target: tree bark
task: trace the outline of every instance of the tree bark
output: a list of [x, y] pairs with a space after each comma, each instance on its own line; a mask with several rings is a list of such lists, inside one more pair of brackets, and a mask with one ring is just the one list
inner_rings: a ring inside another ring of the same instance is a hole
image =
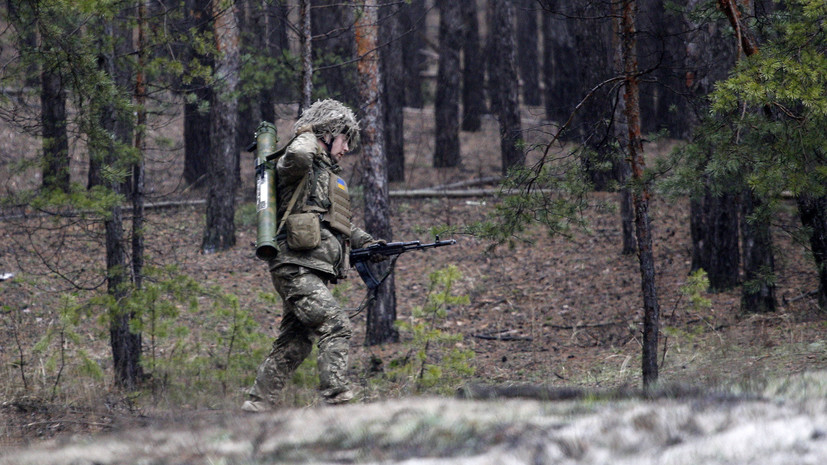
[[539, 106], [542, 102], [539, 83], [539, 67], [540, 63], [539, 56], [538, 38], [539, 34], [537, 18], [536, 4], [535, 0], [522, 0], [517, 2], [516, 15], [517, 32], [518, 56], [519, 68], [522, 87], [523, 103], [532, 106]]
[[658, 376], [657, 356], [659, 325], [659, 308], [655, 283], [655, 270], [651, 230], [648, 212], [650, 192], [644, 178], [645, 165], [641, 137], [641, 126], [639, 114], [639, 82], [636, 43], [636, 30], [635, 21], [637, 10], [636, 0], [622, 0], [622, 46], [624, 63], [626, 116], [628, 127], [628, 147], [633, 179], [638, 186], [633, 195], [633, 201], [635, 209], [635, 222], [638, 245], [644, 313], [643, 338], [642, 371], [644, 388], [650, 388], [657, 382]]
[[[183, 137], [184, 141], [184, 167], [183, 176], [186, 183], [191, 186], [196, 187], [206, 184], [206, 179], [209, 166], [209, 157], [211, 150], [209, 133], [210, 121], [210, 114], [205, 108], [212, 99], [212, 90], [203, 78], [196, 75], [189, 84], [184, 85], [185, 98], [184, 109]], [[186, 0], [182, 31], [192, 31], [195, 35], [202, 36], [209, 32], [209, 9], [208, 4], [195, 0]], [[189, 61], [195, 60], [209, 67], [213, 66], [212, 58], [199, 54], [189, 46], [181, 53]]]
[[425, 66], [424, 51], [425, 45], [424, 36], [426, 13], [425, 0], [409, 0], [403, 4], [401, 17], [403, 33], [402, 39], [404, 70], [403, 78], [405, 90], [405, 105], [414, 108], [422, 108], [424, 103], [421, 74]]
[[405, 94], [404, 81], [399, 77], [404, 75], [403, 46], [401, 39], [400, 6], [395, 0], [384, 0], [381, 8], [380, 35], [383, 39], [379, 45], [381, 49], [381, 74], [384, 88], [383, 97], [384, 121], [384, 150], [387, 155], [388, 177], [390, 182], [402, 182], [405, 178], [404, 123], [404, 108]]
[[352, 62], [356, 52], [354, 44], [354, 34], [353, 27], [354, 21], [352, 5], [336, 0], [313, 0], [311, 19], [313, 38], [313, 58], [319, 65], [313, 76], [317, 81], [317, 88], [326, 90], [327, 97], [333, 98], [356, 107], [359, 100], [356, 70]]
[[[142, 335], [131, 330], [135, 313], [123, 311], [119, 302], [129, 294], [128, 287], [133, 276], [129, 267], [125, 247], [123, 213], [121, 205], [114, 205], [104, 223], [107, 273], [107, 291], [116, 303], [109, 309], [110, 342], [113, 358], [115, 384], [126, 389], [135, 389], [143, 379], [143, 370], [141, 365]], [[116, 17], [102, 22], [101, 36], [105, 38], [101, 45], [98, 60], [102, 70], [109, 76], [116, 89], [126, 93], [132, 88], [131, 69], [125, 60], [133, 50], [132, 31], [126, 21]], [[90, 140], [90, 153], [105, 166], [111, 167], [110, 172], [117, 172], [119, 167], [126, 164], [119, 156], [132, 142], [133, 128], [130, 114], [119, 113], [113, 101], [103, 106], [99, 120], [108, 137]], [[108, 178], [105, 182], [108, 188], [116, 194], [124, 194], [128, 184], [125, 179]], [[123, 13], [121, 17], [129, 16]]]
[[750, 190], [745, 189], [741, 203], [741, 220], [744, 278], [741, 296], [741, 311], [747, 313], [763, 313], [775, 311], [777, 307], [775, 276], [773, 245], [769, 222], [761, 218], [760, 213], [757, 219], [753, 220], [753, 215], [758, 212], [761, 207], [760, 201]]
[[[235, 0], [239, 33], [239, 45], [241, 57], [250, 57], [240, 62], [239, 93], [237, 97], [238, 125], [236, 146], [242, 149], [250, 144], [254, 139], [254, 133], [260, 122], [264, 120], [262, 113], [263, 102], [268, 102], [272, 105], [271, 95], [264, 87], [262, 78], [246, 73], [244, 67], [247, 62], [252, 62], [252, 66], [256, 66], [263, 61], [258, 58], [270, 59], [271, 55], [267, 47], [268, 32], [267, 25], [267, 16], [264, 11], [262, 3], [258, 0]], [[240, 162], [237, 168], [238, 183], [241, 183]]]
[[462, 109], [463, 107], [461, 129], [465, 131], [479, 131], [481, 127], [481, 115], [486, 113], [485, 90], [485, 74], [480, 67], [483, 61], [480, 46], [478, 10], [476, 0], [460, 0], [462, 11], [464, 29], [462, 63]]
[[[564, 140], [575, 140], [592, 148], [595, 143], [594, 139], [600, 140], [605, 138], [597, 132], [596, 128], [606, 129], [600, 124], [611, 116], [606, 113], [607, 104], [604, 96], [594, 96], [583, 104], [580, 103], [596, 84], [604, 81], [610, 77], [612, 52], [611, 47], [611, 23], [606, 11], [606, 4], [599, 2], [540, 2], [544, 5], [543, 18], [545, 97], [546, 118], [559, 124], [567, 121], [576, 107], [580, 105], [568, 128], [560, 137]], [[555, 3], [555, 9], [550, 8], [550, 3]]]
[[693, 249], [691, 271], [702, 269], [707, 273], [710, 283], [710, 289], [715, 292], [731, 289], [739, 284], [740, 253], [738, 244], [739, 222], [739, 205], [737, 197], [730, 193], [713, 193], [707, 188], [704, 197], [698, 200], [694, 200], [691, 208], [690, 225], [693, 243]]
[[237, 102], [232, 96], [238, 85], [239, 59], [239, 39], [235, 8], [230, 4], [216, 1], [213, 5], [214, 11], [216, 48], [219, 54], [214, 71], [215, 82], [210, 110], [210, 134], [211, 146], [209, 175], [210, 179], [206, 210], [206, 223], [201, 248], [203, 253], [212, 253], [228, 249], [236, 244], [234, 219], [237, 184], [238, 149], [235, 136], [238, 125]]
[[41, 118], [44, 161], [42, 171], [42, 185], [44, 189], [56, 189], [65, 192], [70, 191], [70, 163], [67, 127], [66, 96], [64, 85], [58, 65], [48, 60], [43, 63], [41, 78]]
[[497, 57], [493, 60], [496, 64], [495, 72], [497, 76], [495, 81], [499, 86], [495, 91], [499, 97], [498, 116], [500, 128], [501, 146], [502, 174], [506, 174], [511, 169], [524, 164], [524, 154], [521, 146], [522, 136], [517, 82], [518, 78], [516, 63], [516, 48], [514, 26], [514, 12], [511, 0], [490, 0], [494, 6], [494, 27], [492, 31], [495, 41], [494, 49]]
[[817, 294], [820, 308], [827, 308], [827, 197], [815, 197], [804, 194], [796, 198], [801, 222], [804, 227], [809, 230], [809, 241], [819, 278], [819, 284]]
[[299, 116], [304, 109], [309, 108], [312, 103], [313, 79], [314, 70], [313, 65], [312, 25], [310, 0], [300, 0], [301, 36], [302, 76], [302, 83], [301, 98], [299, 108]]
[[[621, 255], [630, 255], [637, 252], [634, 225], [635, 218], [632, 191], [628, 184], [631, 173], [631, 169], [628, 156], [628, 124], [625, 113], [626, 109], [625, 94], [619, 91], [615, 93], [612, 128], [614, 128], [613, 138], [617, 143], [619, 152], [613, 159], [614, 170], [620, 187], [618, 194], [619, 201], [622, 238]], [[615, 74], [620, 75], [624, 73], [623, 45], [622, 37], [621, 4], [613, 1], [610, 8], [612, 19], [612, 60]]]
[[[367, 231], [375, 237], [388, 240], [392, 239], [387, 177], [387, 168], [384, 154], [382, 83], [377, 46], [377, 34], [378, 0], [365, 0], [358, 5], [363, 9], [356, 23], [356, 41], [359, 60], [357, 66], [360, 78], [359, 89], [363, 110], [361, 138], [363, 145], [362, 167], [365, 202], [365, 219]], [[395, 284], [392, 273], [376, 291], [375, 298], [368, 305], [367, 323], [365, 341], [366, 346], [398, 341], [398, 332], [394, 325], [396, 317]]]
[[[290, 45], [288, 37], [288, 31], [292, 26], [289, 19], [290, 7], [286, 0], [278, 0], [274, 1], [264, 0], [262, 4], [265, 18], [266, 48], [270, 57], [280, 57], [277, 61], [278, 65], [286, 68], [288, 65], [285, 59], [286, 53], [290, 51]], [[297, 88], [295, 84], [285, 85], [282, 79], [277, 78], [269, 92], [272, 100], [261, 102], [262, 120], [273, 122], [276, 118], [274, 104], [294, 101], [297, 97]]]
[[144, 239], [145, 167], [147, 112], [146, 103], [147, 94], [146, 89], [146, 77], [145, 70], [149, 48], [146, 42], [147, 22], [147, 15], [146, 0], [139, 0], [137, 29], [138, 61], [136, 72], [135, 94], [136, 114], [135, 147], [139, 158], [132, 166], [132, 202], [133, 210], [132, 233], [132, 268], [133, 282], [136, 289], [141, 289], [142, 285], [144, 261]]
[[440, 3], [439, 50], [439, 60], [437, 82], [437, 91], [435, 105], [435, 128], [436, 135], [435, 150], [433, 158], [433, 166], [437, 168], [458, 166], [461, 162], [459, 132], [460, 56], [460, 50], [462, 34], [462, 20], [459, 2], [451, 2]]
[[486, 76], [486, 90], [489, 100], [489, 109], [492, 114], [498, 114], [500, 104], [498, 90], [501, 84], [496, 80], [499, 78], [497, 71], [498, 66], [496, 62], [498, 58], [495, 47], [496, 36], [493, 32], [495, 28], [496, 15], [494, 2], [490, 0], [486, 2], [486, 27], [489, 32], [485, 37], [484, 44], [484, 54], [488, 59], [481, 61], [481, 71], [484, 69]]

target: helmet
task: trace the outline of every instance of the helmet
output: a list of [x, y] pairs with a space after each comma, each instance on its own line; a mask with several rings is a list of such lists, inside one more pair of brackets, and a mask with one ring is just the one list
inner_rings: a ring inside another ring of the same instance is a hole
[[353, 111], [339, 101], [331, 99], [317, 101], [304, 110], [294, 126], [295, 133], [311, 131], [320, 139], [325, 140], [327, 135], [335, 137], [341, 134], [346, 135], [349, 146], [354, 147], [358, 144], [360, 126]]

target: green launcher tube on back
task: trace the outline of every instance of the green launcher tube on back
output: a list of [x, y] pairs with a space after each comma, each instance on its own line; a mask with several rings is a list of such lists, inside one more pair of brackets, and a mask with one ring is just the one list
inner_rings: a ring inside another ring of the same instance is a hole
[[275, 237], [277, 213], [274, 163], [265, 159], [270, 155], [276, 152], [276, 145], [278, 141], [276, 127], [271, 123], [262, 120], [255, 133], [256, 141], [255, 159], [256, 187], [257, 228], [256, 255], [260, 260], [269, 260], [275, 258], [278, 252]]

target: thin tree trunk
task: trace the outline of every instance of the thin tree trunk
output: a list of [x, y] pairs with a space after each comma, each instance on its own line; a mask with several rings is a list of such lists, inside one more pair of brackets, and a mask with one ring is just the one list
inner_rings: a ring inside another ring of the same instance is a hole
[[381, 9], [380, 34], [382, 38], [381, 49], [381, 71], [384, 90], [383, 95], [385, 150], [388, 161], [388, 177], [390, 182], [402, 182], [405, 178], [404, 123], [404, 103], [405, 97], [404, 80], [400, 79], [404, 72], [402, 40], [399, 40], [401, 31], [400, 18], [400, 5], [394, 0], [383, 0], [383, 5]]
[[[263, 4], [258, 0], [235, 0], [239, 33], [239, 46], [241, 55], [250, 57], [246, 61], [259, 62], [258, 57], [269, 57], [267, 46], [268, 35], [267, 22], [267, 16], [262, 8]], [[254, 138], [254, 133], [260, 122], [266, 120], [261, 116], [262, 104], [270, 99], [269, 93], [262, 87], [258, 77], [240, 71], [239, 85], [241, 89], [259, 89], [255, 91], [243, 91], [236, 97], [238, 101], [238, 130], [236, 134], [236, 145], [241, 148], [247, 147]], [[238, 184], [241, 184], [240, 162], [237, 167]]]
[[45, 189], [56, 189], [66, 192], [70, 189], [70, 167], [69, 148], [67, 131], [66, 94], [58, 66], [47, 61], [43, 65], [41, 76], [41, 118], [44, 161], [42, 171], [42, 184]]
[[741, 311], [747, 313], [762, 313], [775, 311], [777, 307], [777, 300], [775, 296], [774, 255], [766, 252], [774, 250], [769, 221], [760, 218], [760, 213], [757, 219], [752, 220], [753, 215], [757, 213], [761, 207], [760, 200], [754, 196], [751, 190], [746, 189], [741, 200], [741, 221], [744, 275], [744, 282], [741, 295]]
[[433, 167], [457, 167], [461, 163], [459, 132], [460, 56], [460, 50], [462, 34], [462, 20], [459, 2], [452, 1], [440, 3], [439, 52], [439, 60], [437, 82], [437, 92], [435, 104], [435, 127], [436, 134], [435, 151], [433, 157]]
[[313, 79], [313, 56], [310, 0], [300, 0], [301, 36], [302, 75], [302, 84], [301, 97], [299, 109], [299, 115], [304, 109], [309, 108], [312, 103]]
[[207, 198], [206, 215], [206, 223], [201, 248], [204, 253], [212, 253], [228, 249], [236, 244], [234, 219], [237, 182], [238, 149], [235, 136], [238, 124], [237, 102], [232, 96], [238, 85], [239, 61], [239, 40], [235, 9], [232, 5], [227, 5], [216, 2], [214, 6], [216, 48], [220, 55], [216, 62], [214, 73], [215, 83], [210, 110], [210, 135], [212, 151], [210, 155], [210, 185]]
[[493, 90], [498, 94], [497, 100], [499, 104], [497, 112], [500, 126], [502, 173], [506, 174], [510, 169], [522, 165], [524, 161], [524, 155], [520, 144], [522, 137], [519, 103], [517, 80], [518, 76], [516, 64], [516, 48], [514, 26], [514, 8], [511, 0], [491, 0], [494, 6], [494, 29], [492, 30], [495, 41], [496, 58], [492, 61], [496, 63], [495, 73], [497, 77], [495, 81], [499, 87]]
[[[628, 157], [628, 125], [625, 112], [626, 108], [625, 96], [623, 92], [616, 92], [615, 97], [613, 118], [614, 138], [618, 143], [619, 156], [614, 157], [614, 164], [617, 180], [621, 187], [618, 194], [619, 198], [622, 239], [621, 255], [630, 255], [636, 253], [637, 249], [635, 237], [634, 222], [635, 218], [632, 191], [628, 185], [631, 169]], [[624, 71], [621, 11], [621, 5], [617, 2], [612, 2], [610, 9], [612, 16], [612, 61], [615, 73], [620, 75]]]
[[132, 233], [132, 268], [133, 282], [136, 289], [142, 289], [142, 277], [144, 262], [144, 186], [145, 169], [144, 156], [146, 151], [145, 138], [147, 121], [145, 69], [148, 51], [145, 34], [147, 29], [146, 18], [146, 0], [140, 0], [138, 11], [138, 22], [137, 26], [138, 38], [138, 59], [135, 90], [135, 101], [137, 109], [135, 144], [139, 158], [132, 167], [132, 200], [133, 210]]
[[[128, 294], [131, 275], [125, 248], [123, 212], [120, 205], [114, 205], [104, 223], [105, 232], [108, 293], [114, 298], [115, 302], [109, 312], [110, 342], [113, 358], [115, 384], [130, 390], [136, 388], [143, 378], [143, 370], [141, 365], [142, 335], [132, 331], [132, 320], [136, 317], [133, 312], [124, 311], [120, 303]], [[131, 87], [131, 73], [124, 59], [132, 52], [132, 31], [125, 21], [116, 17], [102, 22], [103, 35], [109, 45], [102, 47], [98, 61], [103, 71], [109, 75], [117, 89], [128, 92]], [[102, 129], [112, 136], [101, 140], [92, 140], [90, 152], [102, 154], [96, 156], [105, 166], [116, 167], [124, 163], [119, 157], [132, 142], [131, 115], [119, 114], [116, 106], [112, 103], [103, 107], [100, 120]], [[109, 189], [118, 194], [124, 194], [128, 184], [124, 179], [109, 178], [106, 182]]]
[[635, 18], [637, 13], [637, 4], [635, 0], [622, 0], [622, 39], [625, 85], [626, 116], [628, 127], [628, 146], [633, 178], [638, 187], [633, 194], [633, 201], [635, 209], [635, 222], [638, 245], [644, 312], [642, 366], [643, 383], [645, 388], [651, 387], [657, 382], [658, 376], [657, 356], [659, 324], [659, 309], [655, 281], [655, 271], [652, 239], [648, 212], [650, 192], [644, 178], [645, 163], [643, 153], [639, 112], [639, 80], [637, 63]]
[[[356, 39], [358, 56], [359, 90], [364, 111], [361, 136], [364, 152], [362, 159], [365, 201], [365, 220], [367, 229], [373, 236], [388, 240], [392, 238], [386, 164], [384, 153], [382, 83], [377, 46], [377, 34], [378, 0], [365, 0], [360, 4], [362, 11], [358, 18], [356, 26]], [[398, 332], [394, 325], [396, 318], [395, 283], [392, 274], [376, 291], [375, 299], [368, 305], [367, 323], [365, 341], [366, 346], [398, 341]]]
[[462, 109], [463, 107], [461, 129], [465, 131], [479, 131], [481, 127], [481, 116], [486, 112], [485, 91], [485, 74], [481, 68], [482, 56], [480, 47], [478, 9], [476, 0], [460, 0], [462, 11], [464, 29], [462, 62]]

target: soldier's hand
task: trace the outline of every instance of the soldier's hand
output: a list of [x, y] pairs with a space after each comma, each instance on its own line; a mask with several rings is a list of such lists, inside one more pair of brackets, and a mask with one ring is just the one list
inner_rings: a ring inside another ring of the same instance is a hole
[[[388, 257], [385, 255], [376, 253], [370, 254], [369, 260], [373, 263], [378, 263], [387, 260]], [[375, 245], [383, 246], [387, 244], [387, 241], [383, 239], [376, 239], [370, 242], [365, 246], [368, 247]]]

